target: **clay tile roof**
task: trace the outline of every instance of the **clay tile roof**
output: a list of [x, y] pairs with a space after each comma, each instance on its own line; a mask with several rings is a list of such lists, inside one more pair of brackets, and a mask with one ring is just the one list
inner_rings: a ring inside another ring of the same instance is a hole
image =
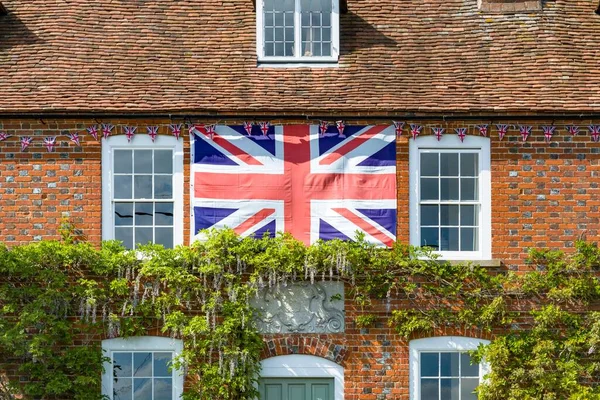
[[600, 16], [594, 14], [596, 2], [576, 0], [544, 1], [542, 11], [503, 13], [480, 12], [476, 0], [379, 0], [348, 0], [346, 13], [341, 15], [341, 48], [338, 68], [257, 68], [255, 45], [255, 14], [251, 0], [210, 1], [152, 0], [139, 1], [89, 0], [56, 1], [40, 0], [1, 0], [10, 12], [0, 18], [0, 113], [68, 111], [73, 112], [254, 112], [265, 111], [314, 113], [449, 112], [600, 112]]

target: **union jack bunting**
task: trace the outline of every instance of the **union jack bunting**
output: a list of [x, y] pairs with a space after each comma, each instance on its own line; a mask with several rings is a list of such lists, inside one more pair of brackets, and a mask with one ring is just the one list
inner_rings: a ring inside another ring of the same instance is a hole
[[205, 126], [205, 130], [208, 138], [212, 140], [214, 137], [215, 133], [215, 129], [216, 125], [210, 124]]
[[438, 127], [433, 127], [432, 129], [434, 134], [436, 137], [438, 141], [440, 141], [446, 129]]
[[4, 132], [0, 132], [0, 141], [2, 141], [6, 140], [9, 136], [8, 134]]
[[590, 132], [591, 137], [594, 142], [598, 142], [600, 138], [600, 125], [590, 125], [588, 128]]
[[519, 130], [522, 137], [522, 141], [524, 142], [527, 141], [527, 140], [530, 135], [532, 130], [532, 126], [519, 126]]
[[147, 128], [147, 132], [153, 142], [155, 142], [156, 138], [158, 135], [158, 131], [159, 127], [157, 126], [148, 126]]
[[270, 126], [265, 140], [259, 130], [248, 137], [243, 125], [226, 126], [218, 125], [211, 140], [205, 126], [192, 127], [192, 186], [191, 191], [192, 219], [192, 236], [199, 238], [198, 231], [208, 228], [229, 226], [242, 236], [254, 235], [260, 237], [267, 232], [272, 236], [278, 231], [285, 231], [307, 244], [323, 239], [353, 239], [357, 231], [365, 234], [366, 240], [377, 245], [390, 246], [394, 243], [396, 232], [396, 165], [395, 128], [391, 126], [349, 126], [345, 128], [346, 139], [336, 135], [322, 137], [320, 125], [304, 125]]
[[336, 122], [336, 126], [338, 130], [339, 134], [338, 138], [346, 138], [345, 131], [346, 126], [344, 121], [341, 120]]
[[554, 126], [543, 126], [541, 127], [544, 133], [544, 137], [546, 142], [550, 142], [555, 131], [556, 127]]
[[181, 134], [182, 128], [182, 124], [170, 124], [169, 127], [173, 136], [177, 139], [178, 141]]
[[22, 137], [20, 140], [21, 147], [21, 151], [25, 151], [30, 145], [32, 143], [33, 139], [32, 137]]
[[252, 134], [252, 129], [253, 125], [252, 122], [243, 122], [244, 128], [247, 134], [250, 135]]
[[87, 128], [86, 129], [89, 135], [90, 134], [97, 142], [98, 138], [98, 127], [95, 125]]
[[321, 136], [325, 136], [327, 132], [329, 125], [327, 121], [320, 121], [319, 128], [320, 126], [320, 132]]
[[77, 133], [71, 133], [69, 134], [68, 135], [70, 140], [76, 144], [76, 146], [80, 146], [80, 141], [79, 134]]
[[260, 129], [263, 135], [263, 136], [267, 136], [270, 129], [270, 123], [265, 121], [260, 123]]
[[125, 126], [127, 127], [123, 127], [123, 129], [124, 133], [127, 138], [128, 142], [132, 142], [131, 141], [135, 134], [137, 130], [137, 127]]
[[498, 132], [499, 138], [499, 140], [503, 140], [508, 131], [509, 127], [507, 124], [497, 124], [496, 127]]
[[576, 136], [579, 132], [579, 127], [574, 125], [567, 125], [566, 128], [567, 132], [573, 136]]
[[488, 125], [486, 124], [482, 125], [477, 125], [476, 127], [479, 131], [480, 135], [486, 137], [488, 136]]
[[55, 148], [56, 144], [56, 137], [46, 137], [48, 138], [44, 138], [44, 145], [47, 149], [48, 152], [53, 152]]
[[455, 131], [459, 138], [461, 142], [464, 142], [465, 136], [466, 138], [467, 128], [456, 128]]
[[401, 122], [393, 121], [393, 122], [395, 129], [397, 138], [398, 137], [402, 135], [403, 127], [404, 129], [405, 122]]
[[420, 125], [414, 124], [410, 124], [410, 132], [413, 138], [413, 140], [417, 140], [416, 139], [419, 135], [420, 134], [423, 127]]
[[104, 139], [108, 139], [108, 138], [111, 134], [114, 127], [114, 125], [110, 124], [102, 124], [102, 132]]

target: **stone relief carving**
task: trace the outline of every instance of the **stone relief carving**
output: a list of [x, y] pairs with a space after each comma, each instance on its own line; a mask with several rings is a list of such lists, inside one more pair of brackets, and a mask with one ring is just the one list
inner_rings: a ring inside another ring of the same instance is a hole
[[259, 311], [256, 320], [260, 333], [339, 333], [344, 331], [344, 287], [342, 282], [317, 282], [313, 284], [303, 282], [299, 283], [289, 284], [285, 287], [275, 288], [265, 288], [259, 292], [259, 297], [251, 301], [252, 305]]

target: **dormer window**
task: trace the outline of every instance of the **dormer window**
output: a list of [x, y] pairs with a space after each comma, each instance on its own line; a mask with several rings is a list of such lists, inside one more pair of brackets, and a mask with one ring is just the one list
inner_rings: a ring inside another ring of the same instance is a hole
[[257, 51], [259, 61], [280, 63], [295, 62], [337, 62], [339, 49], [339, 0], [257, 0]]

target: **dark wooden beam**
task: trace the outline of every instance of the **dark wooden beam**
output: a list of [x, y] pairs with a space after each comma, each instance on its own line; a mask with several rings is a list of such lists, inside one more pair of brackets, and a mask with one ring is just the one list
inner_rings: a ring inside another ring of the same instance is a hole
[[340, 0], [340, 13], [345, 14], [348, 12], [347, 1], [348, 0]]

